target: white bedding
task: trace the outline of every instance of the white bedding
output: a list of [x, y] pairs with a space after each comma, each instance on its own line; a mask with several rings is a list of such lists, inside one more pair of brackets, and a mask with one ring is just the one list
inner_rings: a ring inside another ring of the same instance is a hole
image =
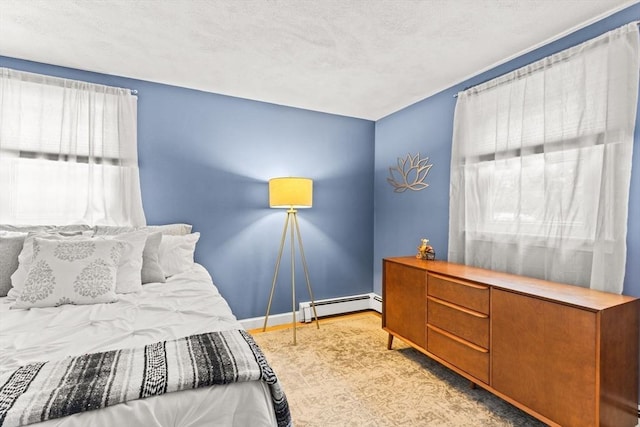
[[[137, 347], [155, 342], [174, 339], [200, 333], [232, 329], [243, 329], [215, 287], [208, 272], [196, 263], [191, 270], [172, 277], [165, 283], [144, 284], [141, 294], [119, 294], [117, 303], [80, 306], [70, 305], [48, 308], [33, 308], [29, 310], [9, 309], [11, 302], [6, 297], [0, 298], [0, 385], [6, 374], [30, 362], [56, 360], [66, 357], [121, 348]], [[38, 424], [40, 426], [202, 426], [206, 425], [225, 426], [274, 426], [276, 421], [268, 388], [263, 382], [246, 382], [177, 392], [137, 400]]]

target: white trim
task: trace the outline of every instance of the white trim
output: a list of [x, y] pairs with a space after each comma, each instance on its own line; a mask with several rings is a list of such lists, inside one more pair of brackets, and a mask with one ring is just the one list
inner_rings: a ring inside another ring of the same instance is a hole
[[[344, 314], [357, 311], [373, 310], [381, 314], [382, 310], [382, 300], [380, 296], [374, 293], [349, 296], [315, 301], [317, 314], [319, 318], [326, 316]], [[296, 313], [296, 320], [302, 322], [312, 322], [313, 314], [310, 301], [299, 303], [299, 309]], [[275, 326], [290, 323], [292, 322], [292, 312], [287, 312], [273, 315], [269, 315], [268, 326]], [[265, 316], [238, 320], [245, 329], [257, 329], [263, 327]]]
[[[269, 315], [268, 322], [268, 326], [275, 326], [290, 323], [292, 322], [292, 312], [287, 312], [289, 313], [284, 313], [272, 315]], [[240, 319], [239, 321], [245, 330], [262, 328], [264, 324], [265, 315], [260, 317], [251, 318], [245, 319]], [[296, 314], [298, 320], [299, 310]]]

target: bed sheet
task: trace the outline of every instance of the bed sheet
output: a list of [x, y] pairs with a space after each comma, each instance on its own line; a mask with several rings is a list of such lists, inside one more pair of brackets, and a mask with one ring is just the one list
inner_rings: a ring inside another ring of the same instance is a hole
[[[164, 340], [170, 340], [201, 333], [242, 328], [213, 283], [209, 273], [198, 263], [191, 270], [172, 277], [165, 283], [144, 284], [141, 294], [120, 294], [116, 303], [81, 306], [69, 305], [52, 308], [39, 308], [27, 310], [12, 310], [8, 307], [13, 302], [5, 297], [0, 299], [0, 376], [21, 366], [35, 361], [56, 360], [71, 356], [123, 348], [137, 347]], [[209, 425], [232, 426], [274, 426], [276, 421], [268, 388], [263, 382], [249, 382], [181, 391], [137, 400], [38, 424], [38, 426], [179, 426], [183, 427]]]

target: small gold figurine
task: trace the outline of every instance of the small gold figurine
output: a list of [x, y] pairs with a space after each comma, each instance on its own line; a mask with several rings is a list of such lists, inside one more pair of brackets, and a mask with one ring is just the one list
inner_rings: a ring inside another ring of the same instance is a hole
[[435, 252], [433, 248], [429, 243], [429, 239], [421, 238], [421, 244], [418, 248], [418, 253], [416, 254], [416, 258], [426, 260], [435, 260]]

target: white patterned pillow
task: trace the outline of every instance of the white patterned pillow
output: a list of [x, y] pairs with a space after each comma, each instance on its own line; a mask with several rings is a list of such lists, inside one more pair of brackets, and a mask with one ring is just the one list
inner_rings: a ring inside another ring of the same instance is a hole
[[36, 237], [33, 241], [33, 256], [23, 287], [18, 298], [11, 308], [53, 307], [65, 304], [86, 304], [109, 303], [117, 300], [115, 289], [118, 264], [122, 255], [123, 245], [117, 240], [86, 239], [82, 240], [50, 240]]
[[87, 234], [82, 233], [71, 235], [41, 232], [29, 232], [24, 241], [23, 248], [18, 257], [18, 266], [14, 273], [11, 276], [11, 283], [12, 287], [9, 291], [7, 295], [10, 299], [15, 299], [19, 296], [27, 276], [28, 271], [32, 261], [33, 251], [33, 242], [35, 238], [40, 238], [52, 240], [76, 240], [89, 238]]

